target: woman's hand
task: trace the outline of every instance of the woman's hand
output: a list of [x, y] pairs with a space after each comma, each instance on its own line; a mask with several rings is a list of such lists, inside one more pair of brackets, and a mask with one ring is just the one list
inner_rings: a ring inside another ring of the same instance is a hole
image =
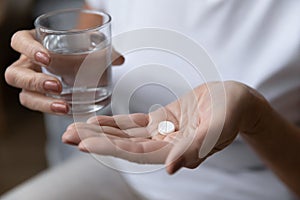
[[[251, 89], [244, 85], [234, 82], [218, 82], [200, 86], [178, 100], [166, 106], [148, 114], [136, 114], [112, 116], [99, 116], [91, 119], [86, 123], [77, 123], [70, 125], [64, 134], [62, 139], [66, 143], [78, 145], [82, 151], [105, 155], [109, 155], [122, 158], [133, 162], [142, 163], [160, 164], [165, 163], [170, 174], [174, 173], [182, 167], [193, 168], [197, 167], [209, 156], [223, 149], [230, 144], [241, 130], [245, 129], [245, 125], [250, 127], [256, 122], [257, 118], [253, 118], [245, 123], [244, 118], [244, 113], [248, 111], [256, 98]], [[169, 120], [174, 123], [176, 128], [175, 132], [165, 136], [158, 133], [157, 128], [160, 121]], [[225, 101], [223, 101], [225, 93], [226, 97]], [[260, 111], [257, 111], [257, 117]]]
[[[20, 58], [10, 66], [7, 69], [5, 73], [5, 78], [7, 83], [12, 86], [22, 89], [19, 97], [22, 105], [30, 109], [53, 114], [68, 114], [68, 104], [62, 100], [49, 97], [45, 95], [47, 93], [59, 95], [62, 90], [62, 84], [58, 79], [52, 76], [42, 73], [41, 66], [49, 66], [51, 59], [49, 52], [35, 39], [35, 30], [23, 30], [14, 34], [11, 40], [11, 44], [12, 48], [21, 54]], [[124, 61], [124, 57], [119, 54], [114, 50], [112, 56], [114, 60], [113, 64], [118, 65], [122, 64]]]
[[54, 77], [45, 74], [41, 72], [41, 66], [49, 66], [51, 58], [48, 52], [35, 38], [35, 30], [24, 30], [18, 32], [14, 34], [12, 38], [11, 43], [12, 48], [21, 54], [20, 58], [10, 66], [6, 69], [5, 76], [7, 83], [14, 87], [21, 88], [22, 90], [19, 97], [22, 105], [30, 109], [49, 113], [62, 114], [66, 114], [68, 111], [68, 107], [66, 103], [61, 100], [48, 97], [45, 95], [46, 93], [59, 94], [62, 90], [62, 86], [59, 80]]

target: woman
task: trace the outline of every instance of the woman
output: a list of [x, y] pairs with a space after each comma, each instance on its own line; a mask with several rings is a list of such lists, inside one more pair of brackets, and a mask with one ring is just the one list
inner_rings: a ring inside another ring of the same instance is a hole
[[[228, 100], [224, 106], [228, 110], [223, 131], [215, 149], [209, 155], [222, 149], [230, 143], [239, 131], [243, 132], [242, 136], [293, 191], [299, 194], [299, 184], [295, 177], [299, 177], [297, 170], [299, 163], [296, 154], [299, 144], [299, 130], [294, 124], [299, 123], [299, 104], [300, 96], [297, 92], [300, 86], [299, 79], [299, 43], [300, 27], [294, 24], [298, 23], [300, 2], [294, 1], [237, 1], [182, 1], [178, 0], [150, 1], [127, 0], [121, 2], [88, 0], [88, 5], [93, 8], [107, 10], [113, 17], [113, 35], [141, 28], [154, 27], [172, 30], [182, 33], [204, 46], [216, 64], [224, 80], [233, 80], [245, 83], [228, 82], [224, 83]], [[213, 156], [195, 170], [182, 169], [174, 176], [169, 176], [163, 169], [144, 174], [123, 173], [121, 177], [113, 172], [100, 173], [97, 166], [90, 166], [90, 161], [85, 161], [88, 168], [80, 161], [65, 162], [58, 170], [54, 169], [11, 195], [18, 195], [29, 198], [36, 189], [39, 181], [44, 182], [48, 177], [54, 184], [60, 181], [50, 178], [59, 172], [64, 175], [64, 180], [72, 179], [75, 173], [74, 163], [81, 163], [79, 173], [83, 171], [89, 177], [84, 184], [73, 185], [66, 181], [63, 189], [56, 192], [58, 196], [78, 198], [84, 193], [91, 198], [129, 199], [145, 197], [149, 199], [197, 199], [202, 198], [209, 199], [293, 199], [292, 195], [283, 185], [256, 156], [242, 140], [237, 139], [228, 148]], [[67, 112], [66, 103], [44, 97], [44, 93], [50, 90], [59, 93], [61, 84], [55, 79], [33, 71], [32, 60], [47, 65], [51, 59], [39, 43], [35, 41], [32, 32], [24, 31], [13, 36], [12, 46], [23, 54], [19, 60], [7, 69], [6, 76], [7, 83], [23, 89], [20, 98], [21, 103], [28, 108], [45, 112], [63, 114]], [[112, 155], [139, 162], [141, 157], [136, 158], [125, 154], [116, 154], [115, 149], [110, 146], [98, 147], [108, 142], [102, 138], [91, 137], [99, 131], [88, 132], [90, 125], [100, 120], [103, 124], [103, 116], [94, 120], [90, 120], [88, 124], [80, 124], [80, 133], [70, 126], [62, 139], [66, 142], [79, 144], [82, 137], [88, 137], [79, 147], [84, 151], [91, 151], [96, 153]], [[202, 84], [196, 77], [190, 76], [186, 65], [173, 58], [166, 59], [166, 55], [162, 56], [162, 52], [147, 51], [125, 56], [126, 61], [123, 67], [113, 69], [116, 80], [132, 68], [145, 62], [156, 62], [172, 66], [178, 70], [183, 69], [183, 75], [195, 87]], [[194, 153], [199, 151], [201, 143], [194, 142], [182, 156], [175, 152], [183, 152], [175, 146], [165, 152], [160, 160], [153, 161], [151, 157], [145, 159], [146, 163], [172, 163], [166, 168], [171, 175], [181, 167], [196, 168], [207, 156], [200, 158]], [[164, 96], [164, 90], [153, 86], [135, 93], [135, 104], [132, 108], [132, 112], [146, 112], [156, 102], [154, 96], [163, 96], [161, 104], [167, 104], [177, 99], [171, 96]], [[198, 86], [191, 94], [202, 96], [198, 100], [209, 101], [205, 96], [208, 88], [218, 88], [221, 83], [212, 83], [207, 86]], [[116, 192], [109, 192], [101, 187], [110, 185], [107, 181], [108, 174], [114, 174], [113, 184], [120, 195], [116, 197]], [[125, 138], [118, 137], [113, 139], [129, 142], [134, 151], [140, 152], [140, 147]], [[118, 128], [112, 125], [115, 120], [104, 117], [108, 127], [113, 126], [115, 131], [105, 133], [114, 135]], [[141, 127], [148, 125], [148, 115], [137, 115], [136, 120], [144, 122]], [[243, 84], [249, 85], [261, 92], [273, 108], [253, 90]], [[176, 108], [176, 101], [167, 107], [172, 113]], [[117, 160], [115, 165], [126, 166], [127, 162]], [[48, 187], [39, 185], [39, 191], [48, 192]], [[192, 98], [188, 95], [179, 100], [183, 103]], [[166, 145], [165, 140], [155, 140], [155, 144]], [[121, 116], [121, 121], [128, 119], [128, 116]], [[202, 135], [195, 131], [193, 136]], [[279, 143], [283, 150], [273, 143]], [[48, 117], [56, 121], [57, 117]], [[80, 187], [82, 191], [72, 189]], [[91, 185], [98, 186], [91, 190]], [[273, 109], [278, 110], [280, 117]], [[128, 187], [133, 189], [121, 190]], [[69, 170], [70, 174], [64, 172]], [[84, 191], [89, 191], [87, 195]]]

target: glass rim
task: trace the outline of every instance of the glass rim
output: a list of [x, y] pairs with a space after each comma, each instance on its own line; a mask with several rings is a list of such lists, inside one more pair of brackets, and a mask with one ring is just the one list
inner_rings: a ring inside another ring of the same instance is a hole
[[[35, 19], [34, 24], [35, 28], [42, 29], [42, 31], [46, 33], [65, 34], [78, 34], [86, 32], [91, 32], [96, 31], [103, 28], [107, 26], [111, 23], [112, 18], [111, 17], [108, 13], [101, 11], [78, 8], [74, 8], [76, 9], [64, 9], [52, 11], [45, 13], [39, 16]], [[95, 14], [108, 17], [107, 22], [106, 20], [103, 24], [99, 25], [89, 28], [82, 29], [78, 30], [55, 30], [48, 28], [50, 27], [43, 26], [39, 23], [42, 19], [64, 13], [70, 13], [72, 12], [81, 12], [91, 14]]]

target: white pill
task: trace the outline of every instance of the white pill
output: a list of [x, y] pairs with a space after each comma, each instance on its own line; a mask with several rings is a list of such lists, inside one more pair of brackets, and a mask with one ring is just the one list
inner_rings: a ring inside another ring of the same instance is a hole
[[159, 123], [158, 128], [158, 132], [163, 135], [166, 135], [175, 131], [175, 126], [172, 122], [168, 121], [163, 121]]

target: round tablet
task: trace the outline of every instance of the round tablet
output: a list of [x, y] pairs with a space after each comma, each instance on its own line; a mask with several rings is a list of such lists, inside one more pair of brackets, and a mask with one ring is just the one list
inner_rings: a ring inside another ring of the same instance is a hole
[[163, 121], [159, 123], [158, 128], [158, 132], [163, 135], [166, 135], [175, 131], [175, 126], [172, 122], [168, 121]]

